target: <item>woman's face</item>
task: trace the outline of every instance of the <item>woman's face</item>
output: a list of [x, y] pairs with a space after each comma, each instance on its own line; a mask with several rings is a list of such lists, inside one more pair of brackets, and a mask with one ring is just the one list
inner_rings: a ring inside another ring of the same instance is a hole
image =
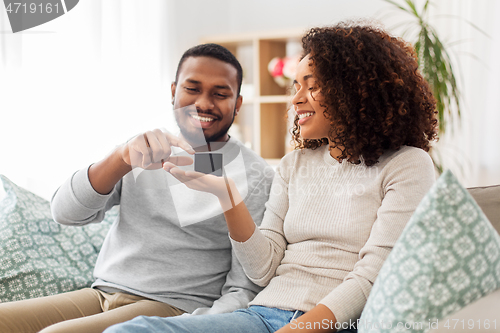
[[317, 88], [316, 82], [311, 68], [309, 54], [298, 63], [296, 74], [296, 78], [293, 83], [296, 92], [292, 100], [294, 110], [299, 117], [300, 134], [303, 139], [317, 139], [328, 138], [328, 134], [330, 129], [330, 121], [325, 117], [324, 112], [325, 108], [320, 105], [323, 98], [321, 93]]

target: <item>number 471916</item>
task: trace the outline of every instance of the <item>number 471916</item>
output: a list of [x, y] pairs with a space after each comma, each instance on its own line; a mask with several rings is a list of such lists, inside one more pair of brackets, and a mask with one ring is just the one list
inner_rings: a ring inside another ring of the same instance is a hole
[[54, 4], [50, 3], [43, 4], [41, 3], [37, 5], [36, 3], [9, 3], [6, 8], [6, 10], [9, 14], [12, 13], [22, 13], [26, 14], [30, 13], [34, 14], [35, 13], [46, 13], [50, 14], [54, 11], [55, 13], [59, 13], [59, 3]]
[[489, 328], [496, 329], [497, 325], [496, 319], [491, 321], [488, 319], [483, 320], [479, 319], [478, 320], [470, 319], [467, 320], [463, 319], [461, 320], [457, 319], [447, 319], [443, 325], [444, 328], [451, 329], [461, 328], [464, 329], [481, 329], [481, 325], [485, 329], [491, 329]]

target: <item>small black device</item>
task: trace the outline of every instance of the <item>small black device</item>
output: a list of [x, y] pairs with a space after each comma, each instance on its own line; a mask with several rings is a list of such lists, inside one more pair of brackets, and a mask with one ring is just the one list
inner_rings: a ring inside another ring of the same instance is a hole
[[223, 176], [223, 153], [218, 153], [205, 152], [201, 153], [195, 153], [194, 158], [194, 171], [208, 174], [212, 174], [216, 176]]

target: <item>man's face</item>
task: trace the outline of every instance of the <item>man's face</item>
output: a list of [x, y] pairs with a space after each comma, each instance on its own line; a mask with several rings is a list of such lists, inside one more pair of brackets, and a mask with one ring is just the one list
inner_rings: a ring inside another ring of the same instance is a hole
[[204, 145], [208, 142], [219, 141], [227, 141], [228, 137], [227, 132], [240, 108], [242, 101], [242, 97], [237, 97], [237, 69], [225, 62], [209, 57], [188, 57], [182, 65], [179, 74], [177, 83], [172, 83], [171, 89], [174, 102], [174, 115], [184, 138], [194, 146]]

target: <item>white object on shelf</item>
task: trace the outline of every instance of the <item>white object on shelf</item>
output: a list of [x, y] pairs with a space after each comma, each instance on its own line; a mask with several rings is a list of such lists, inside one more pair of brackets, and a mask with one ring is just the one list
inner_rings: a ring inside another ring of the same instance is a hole
[[242, 84], [240, 94], [243, 97], [244, 102], [246, 99], [251, 100], [253, 99], [255, 93], [255, 89], [253, 84], [247, 83]]

